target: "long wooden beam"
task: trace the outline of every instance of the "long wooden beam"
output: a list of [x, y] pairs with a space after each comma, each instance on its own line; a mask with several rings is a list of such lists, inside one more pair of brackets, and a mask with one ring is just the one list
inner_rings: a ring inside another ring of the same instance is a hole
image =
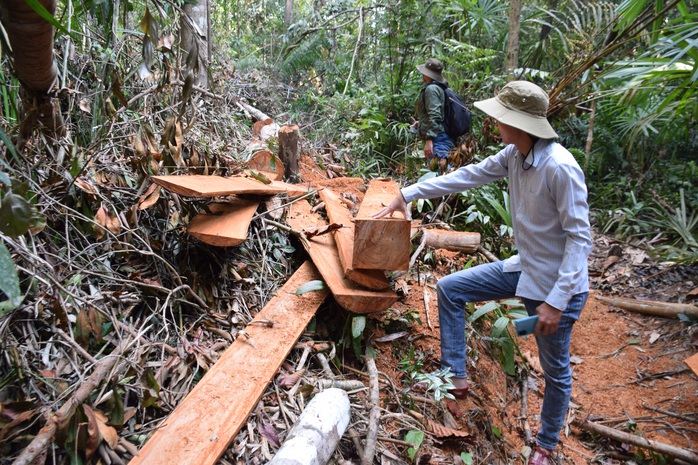
[[395, 181], [383, 178], [372, 180], [362, 202], [354, 222], [354, 246], [352, 268], [361, 269], [396, 270], [407, 270], [409, 266], [410, 250], [410, 234], [411, 224], [401, 213], [397, 213], [396, 217], [386, 217], [375, 219], [371, 217], [388, 205], [399, 192], [399, 188]]
[[137, 456], [131, 460], [130, 465], [214, 465], [246, 422], [249, 415], [255, 407], [272, 379], [313, 316], [328, 294], [327, 290], [309, 292], [296, 296], [295, 291], [305, 283], [322, 278], [313, 264], [307, 261], [291, 277], [262, 310], [258, 313], [253, 321], [267, 320], [275, 322], [272, 327], [260, 324], [251, 324], [244, 328], [250, 339], [241, 336], [237, 338], [142, 448]]
[[330, 188], [323, 188], [318, 191], [320, 197], [325, 204], [325, 208], [330, 222], [343, 225], [341, 229], [334, 231], [334, 237], [337, 247], [340, 263], [345, 274], [348, 278], [357, 283], [370, 289], [377, 290], [387, 289], [389, 284], [384, 272], [380, 270], [364, 270], [352, 268], [354, 243], [354, 228], [353, 217], [350, 211], [342, 203], [340, 198]]
[[[316, 235], [304, 243], [310, 256], [339, 305], [349, 311], [362, 314], [382, 311], [391, 306], [397, 299], [395, 292], [389, 289], [379, 291], [367, 289], [355, 283], [346, 277], [340, 262], [335, 241], [331, 234]], [[311, 205], [305, 199], [293, 203], [286, 222], [293, 228], [301, 230], [322, 226], [326, 222], [311, 212]]]
[[165, 188], [180, 195], [188, 197], [211, 197], [242, 194], [265, 195], [287, 194], [291, 196], [298, 196], [308, 193], [308, 188], [301, 185], [290, 184], [279, 181], [272, 181], [268, 184], [254, 178], [238, 176], [226, 177], [211, 175], [165, 175], [150, 177], [153, 181]]

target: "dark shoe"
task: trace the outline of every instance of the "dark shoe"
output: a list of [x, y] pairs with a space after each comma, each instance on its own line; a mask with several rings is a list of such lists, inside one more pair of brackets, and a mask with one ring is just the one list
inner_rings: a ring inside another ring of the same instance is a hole
[[553, 465], [553, 460], [551, 456], [552, 452], [539, 446], [536, 446], [527, 465]]
[[469, 387], [467, 384], [465, 387], [459, 388], [450, 389], [448, 392], [453, 395], [456, 399], [466, 399], [468, 395], [469, 391]]

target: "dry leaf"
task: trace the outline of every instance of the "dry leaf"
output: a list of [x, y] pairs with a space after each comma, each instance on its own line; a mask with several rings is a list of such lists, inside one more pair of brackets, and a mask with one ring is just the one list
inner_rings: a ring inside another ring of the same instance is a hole
[[281, 386], [287, 388], [294, 386], [304, 373], [306, 369], [302, 369], [292, 374], [280, 373], [277, 379], [277, 383]]
[[94, 220], [95, 220], [94, 233], [97, 240], [103, 239], [106, 234], [107, 213], [102, 204], [99, 209], [95, 215]]
[[306, 238], [310, 239], [313, 237], [323, 235], [342, 228], [345, 226], [335, 223], [330, 223], [332, 224], [317, 227], [309, 228], [305, 229], [303, 232]]
[[523, 354], [524, 358], [531, 368], [534, 371], [540, 374], [544, 373], [543, 372], [539, 360], [537, 356], [533, 356], [530, 351], [524, 351]]
[[96, 188], [86, 181], [81, 177], [77, 178], [76, 178], [74, 182], [76, 186], [77, 187], [84, 192], [88, 193], [89, 194], [96, 195], [98, 192]]
[[280, 445], [278, 435], [273, 425], [269, 422], [265, 421], [265, 422], [257, 428], [261, 436], [267, 439], [273, 446], [278, 448]]
[[88, 460], [94, 455], [101, 441], [99, 430], [98, 422], [93, 410], [86, 404], [82, 404], [83, 410], [87, 419], [87, 439], [85, 445], [85, 453]]
[[470, 435], [468, 432], [459, 430], [452, 429], [435, 422], [431, 420], [428, 420], [428, 426], [431, 431], [436, 437], [441, 438], [460, 438], [469, 437]]
[[119, 442], [119, 437], [117, 432], [115, 428], [108, 425], [108, 417], [104, 413], [97, 409], [93, 409], [93, 411], [97, 420], [100, 434], [101, 437], [112, 450], [116, 448]]
[[90, 107], [91, 103], [89, 99], [85, 98], [79, 100], [79, 108], [83, 111], [88, 114], [91, 114], [91, 109]]
[[96, 223], [94, 227], [94, 233], [97, 239], [100, 240], [105, 236], [107, 230], [116, 235], [120, 233], [121, 229], [121, 225], [117, 216], [113, 213], [108, 211], [102, 204], [96, 214], [94, 219]]
[[159, 199], [159, 195], [161, 191], [161, 187], [153, 182], [144, 195], [140, 197], [138, 204], [138, 210], [144, 210], [154, 205]]

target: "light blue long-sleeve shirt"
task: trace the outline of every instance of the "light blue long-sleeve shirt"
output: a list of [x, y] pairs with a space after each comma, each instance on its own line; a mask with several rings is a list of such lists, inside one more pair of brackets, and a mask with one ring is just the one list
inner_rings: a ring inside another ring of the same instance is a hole
[[519, 254], [506, 260], [504, 264], [504, 271], [522, 271], [517, 288], [517, 296], [546, 302], [559, 310], [564, 310], [572, 296], [589, 290], [587, 260], [592, 247], [587, 199], [587, 191], [583, 172], [570, 152], [554, 140], [538, 140], [526, 161], [526, 169], [522, 167], [523, 157], [514, 145], [509, 145], [501, 151], [477, 164], [464, 166], [446, 175], [437, 177], [403, 188], [401, 192], [408, 203], [419, 198], [430, 199], [480, 186], [498, 179], [509, 177], [510, 206], [515, 240]]

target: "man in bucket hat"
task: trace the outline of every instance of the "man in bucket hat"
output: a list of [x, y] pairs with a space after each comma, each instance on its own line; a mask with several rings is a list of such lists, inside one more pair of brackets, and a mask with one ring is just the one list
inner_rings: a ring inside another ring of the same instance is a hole
[[416, 67], [422, 75], [424, 86], [421, 90], [415, 106], [417, 121], [412, 125], [417, 134], [417, 137], [425, 141], [424, 152], [428, 162], [434, 157], [442, 174], [447, 168], [449, 154], [455, 143], [445, 131], [443, 123], [444, 113], [445, 91], [438, 85], [429, 85], [434, 81], [447, 85], [442, 74], [443, 68], [441, 61], [435, 58], [430, 58], [423, 64]]
[[572, 328], [586, 302], [589, 290], [587, 261], [592, 245], [588, 215], [587, 192], [583, 172], [571, 154], [554, 139], [558, 136], [547, 120], [548, 96], [540, 87], [526, 81], [515, 81], [506, 85], [494, 98], [477, 102], [475, 106], [496, 120], [505, 148], [477, 164], [462, 167], [451, 173], [406, 187], [388, 206], [374, 216], [379, 217], [398, 211], [410, 219], [409, 202], [420, 198], [429, 199], [474, 188], [499, 179], [508, 177], [511, 217], [518, 254], [503, 261], [483, 264], [454, 273], [439, 280], [437, 288], [441, 338], [441, 364], [453, 372], [454, 396], [461, 399], [467, 395], [465, 323], [465, 303], [517, 297], [522, 299], [529, 315], [539, 315], [535, 333], [541, 365], [545, 375], [545, 389], [537, 444], [528, 463], [534, 465], [552, 464], [551, 452], [557, 445], [570, 399], [572, 386], [569, 350]]

